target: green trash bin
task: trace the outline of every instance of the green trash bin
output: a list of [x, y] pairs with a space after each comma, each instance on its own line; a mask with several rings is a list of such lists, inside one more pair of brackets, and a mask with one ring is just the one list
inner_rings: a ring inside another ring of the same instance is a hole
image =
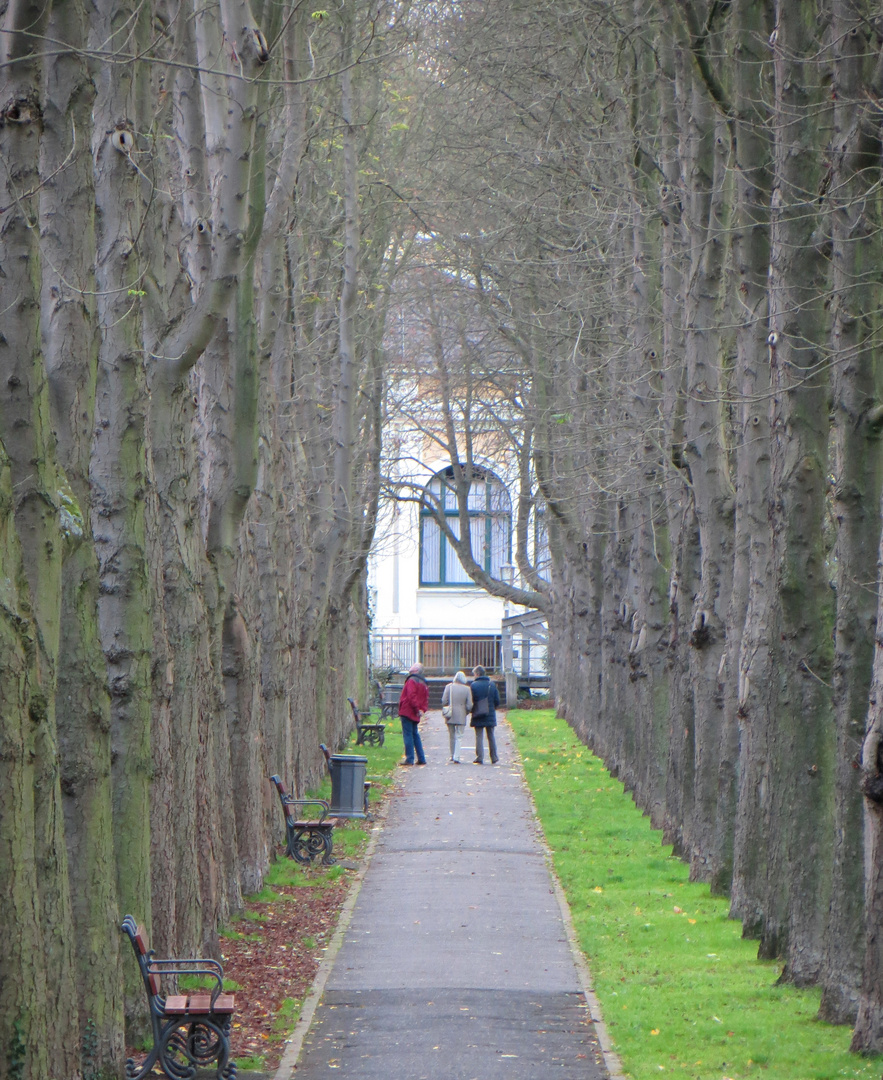
[[367, 814], [365, 786], [368, 757], [352, 755], [331, 755], [329, 762], [332, 789], [329, 816], [349, 818], [365, 818]]

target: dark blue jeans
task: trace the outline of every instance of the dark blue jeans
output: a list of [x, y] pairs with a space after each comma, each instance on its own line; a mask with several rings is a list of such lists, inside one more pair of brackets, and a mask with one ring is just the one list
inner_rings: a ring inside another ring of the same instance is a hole
[[416, 751], [416, 759], [418, 764], [425, 764], [425, 756], [418, 728], [418, 723], [404, 716], [400, 717], [404, 744], [405, 759], [407, 763], [414, 764]]

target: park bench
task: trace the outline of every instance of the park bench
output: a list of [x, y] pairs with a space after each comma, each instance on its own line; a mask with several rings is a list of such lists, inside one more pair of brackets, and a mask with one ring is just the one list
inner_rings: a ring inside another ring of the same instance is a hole
[[355, 722], [357, 733], [357, 745], [384, 746], [385, 723], [366, 723], [365, 719], [371, 716], [371, 710], [360, 710], [352, 698], [348, 698]]
[[[333, 829], [338, 823], [337, 818], [328, 817], [330, 803], [319, 799], [297, 799], [287, 792], [280, 776], [274, 775], [269, 778], [276, 788], [279, 796], [285, 818], [287, 835], [286, 855], [301, 863], [310, 864], [320, 855], [324, 865], [333, 865], [335, 861], [333, 854]], [[322, 811], [317, 818], [298, 818], [294, 807], [318, 806]]]
[[[144, 932], [128, 914], [120, 927], [131, 941], [146, 989], [154, 1042], [153, 1048], [140, 1066], [130, 1059], [126, 1063], [127, 1080], [141, 1080], [158, 1064], [164, 1074], [174, 1080], [189, 1080], [199, 1068], [206, 1068], [216, 1061], [218, 1080], [235, 1080], [236, 1064], [230, 1060], [230, 1031], [235, 1002], [234, 995], [223, 992], [223, 969], [218, 961], [211, 959], [157, 959], [147, 945]], [[198, 976], [213, 984], [212, 988], [189, 993], [162, 995], [162, 976], [175, 977], [182, 975]]]

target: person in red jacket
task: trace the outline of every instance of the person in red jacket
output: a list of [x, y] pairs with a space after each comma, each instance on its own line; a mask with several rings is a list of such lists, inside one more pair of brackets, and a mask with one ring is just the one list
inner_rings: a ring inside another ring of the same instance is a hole
[[417, 662], [410, 669], [401, 693], [398, 709], [401, 722], [404, 745], [405, 759], [401, 764], [412, 766], [415, 762], [415, 752], [417, 765], [425, 765], [426, 761], [418, 727], [419, 722], [428, 712], [429, 699], [427, 683], [422, 675], [423, 665]]

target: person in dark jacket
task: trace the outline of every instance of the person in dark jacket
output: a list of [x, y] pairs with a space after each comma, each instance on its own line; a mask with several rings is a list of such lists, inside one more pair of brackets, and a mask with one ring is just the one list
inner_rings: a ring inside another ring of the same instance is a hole
[[429, 705], [427, 684], [422, 675], [423, 665], [417, 662], [410, 669], [400, 696], [398, 710], [402, 728], [405, 758], [402, 764], [411, 766], [415, 764], [420, 765], [426, 764], [424, 751], [418, 728], [420, 720], [427, 714]]
[[486, 733], [491, 764], [496, 764], [499, 759], [495, 739], [496, 709], [500, 704], [498, 687], [487, 677], [485, 668], [479, 665], [473, 669], [474, 680], [471, 685], [473, 706], [470, 724], [475, 729], [476, 747], [474, 763], [483, 764], [484, 755], [483, 750], [484, 736]]

